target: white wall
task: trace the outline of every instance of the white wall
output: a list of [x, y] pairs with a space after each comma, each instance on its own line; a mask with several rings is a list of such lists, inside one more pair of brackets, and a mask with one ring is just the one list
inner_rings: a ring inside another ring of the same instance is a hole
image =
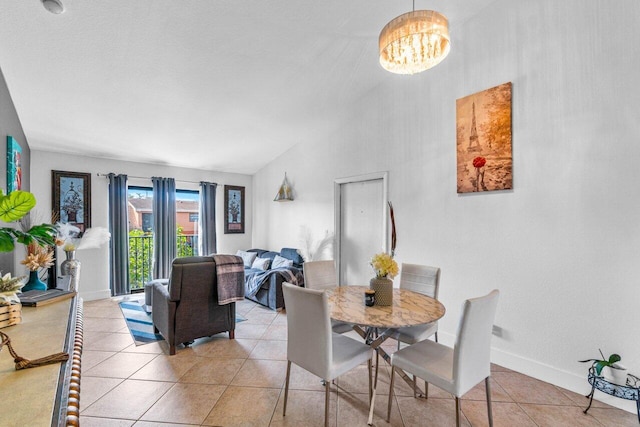
[[[640, 292], [636, 268], [640, 254], [640, 202], [637, 185], [640, 155], [640, 59], [638, 55], [640, 3], [634, 0], [606, 1], [552, 0], [520, 2], [498, 0], [465, 23], [452, 23], [452, 52], [438, 67], [415, 76], [388, 75], [387, 82], [353, 106], [352, 113], [330, 138], [320, 140], [310, 131], [299, 144], [255, 175], [254, 246], [273, 248], [299, 243], [300, 227], [307, 226], [320, 238], [326, 229], [333, 231], [333, 179], [378, 171], [389, 171], [389, 198], [394, 204], [398, 232], [397, 261], [435, 265], [442, 267], [441, 298], [448, 312], [439, 325], [445, 341], [452, 342], [463, 300], [498, 288], [502, 291], [496, 321], [503, 335], [493, 337], [494, 362], [581, 393], [587, 392], [586, 369], [578, 360], [597, 357], [599, 347], [607, 354], [618, 352], [632, 372], [640, 373], [640, 342], [637, 338]], [[510, 81], [513, 85], [513, 191], [456, 195], [455, 99]], [[297, 199], [288, 205], [271, 202], [286, 169]], [[607, 402], [634, 411], [633, 402], [611, 399]]]
[[[51, 188], [51, 170], [57, 170], [92, 173], [91, 182], [91, 204], [92, 218], [91, 227], [101, 226], [108, 229], [108, 182], [106, 178], [97, 176], [97, 173], [105, 174], [111, 172], [119, 174], [123, 173], [129, 176], [128, 185], [152, 186], [150, 179], [137, 179], [133, 177], [145, 177], [158, 176], [175, 178], [177, 188], [182, 189], [198, 190], [200, 181], [216, 182], [218, 186], [216, 194], [217, 244], [219, 253], [235, 253], [239, 249], [245, 249], [251, 247], [252, 217], [252, 176], [172, 167], [62, 154], [36, 150], [32, 150], [31, 169], [31, 190], [37, 198], [37, 205], [35, 210], [46, 218], [52, 209]], [[82, 264], [79, 294], [83, 299], [90, 300], [109, 297], [109, 259], [108, 246], [80, 251], [76, 255]], [[224, 234], [224, 184], [231, 185], [245, 186], [246, 217], [244, 234]]]

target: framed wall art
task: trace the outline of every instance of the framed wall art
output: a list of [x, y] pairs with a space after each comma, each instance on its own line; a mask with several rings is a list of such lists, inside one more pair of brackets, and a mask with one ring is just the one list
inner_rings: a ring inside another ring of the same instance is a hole
[[236, 233], [244, 233], [245, 227], [245, 187], [224, 185], [224, 192], [225, 216], [225, 227], [224, 232], [225, 234]]
[[91, 226], [91, 174], [74, 172], [60, 171], [52, 170], [52, 190], [53, 212], [58, 216], [60, 223], [69, 223], [77, 227], [81, 230], [81, 234]]
[[512, 128], [511, 124], [512, 84], [509, 82], [456, 100], [456, 115], [457, 193], [477, 192], [513, 189], [512, 160]]
[[7, 162], [6, 166], [7, 174], [7, 194], [15, 190], [21, 190], [22, 186], [22, 162], [21, 164], [22, 149], [19, 143], [11, 136], [7, 136]]

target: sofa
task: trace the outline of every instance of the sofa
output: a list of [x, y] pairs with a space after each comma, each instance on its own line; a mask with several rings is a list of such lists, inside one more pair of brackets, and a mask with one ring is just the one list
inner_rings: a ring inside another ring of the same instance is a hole
[[[216, 261], [212, 255], [205, 257], [191, 257], [177, 258], [172, 262], [171, 274], [167, 285], [161, 281], [150, 282], [149, 290], [152, 295], [152, 319], [155, 331], [160, 332], [169, 345], [170, 355], [174, 355], [176, 351], [176, 345], [183, 344], [189, 345], [195, 339], [212, 335], [222, 332], [229, 332], [229, 338], [233, 340], [236, 321], [236, 307], [234, 302], [219, 305], [219, 294], [224, 294], [218, 287], [218, 274]], [[239, 298], [242, 299], [243, 282], [242, 262], [240, 258], [232, 257], [237, 259], [238, 274], [231, 279], [239, 289]]]
[[[238, 251], [237, 255], [243, 257], [245, 268], [245, 298], [275, 310], [285, 307], [284, 299], [282, 291], [282, 283], [286, 281], [304, 287], [303, 266], [304, 260], [295, 248], [282, 248], [280, 252], [270, 251], [262, 249], [250, 249], [246, 251]], [[282, 258], [290, 261], [290, 265], [274, 267], [274, 262]], [[257, 266], [261, 259], [263, 265]], [[244, 256], [247, 252], [251, 256]]]

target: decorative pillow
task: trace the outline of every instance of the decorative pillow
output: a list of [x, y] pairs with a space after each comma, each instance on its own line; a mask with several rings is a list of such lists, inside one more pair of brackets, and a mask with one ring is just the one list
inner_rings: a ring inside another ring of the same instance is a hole
[[261, 258], [257, 257], [253, 262], [251, 266], [252, 269], [268, 270], [271, 260], [268, 258]]
[[285, 258], [292, 260], [295, 264], [300, 264], [304, 263], [304, 260], [298, 252], [297, 249], [291, 248], [282, 248], [280, 252], [280, 255]]
[[272, 268], [285, 267], [292, 267], [293, 265], [293, 261], [282, 257], [278, 255], [276, 255], [273, 261], [271, 266]]
[[238, 250], [236, 254], [236, 255], [241, 257], [243, 260], [244, 267], [251, 268], [252, 265], [257, 256], [257, 253]]

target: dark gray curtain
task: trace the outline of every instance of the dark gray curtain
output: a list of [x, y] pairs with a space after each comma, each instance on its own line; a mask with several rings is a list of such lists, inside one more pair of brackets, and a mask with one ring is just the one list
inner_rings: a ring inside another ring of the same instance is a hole
[[116, 175], [110, 172], [107, 176], [109, 180], [108, 199], [109, 197], [109, 230], [111, 234], [110, 245], [110, 288], [112, 296], [123, 295], [129, 294], [130, 290], [129, 281], [128, 256], [128, 208], [127, 193], [127, 174]]
[[172, 178], [166, 178], [152, 177], [153, 191], [153, 228], [154, 237], [153, 242], [154, 246], [153, 275], [153, 279], [164, 278], [170, 277], [171, 264], [176, 255], [177, 238], [176, 237], [176, 193], [175, 180]]
[[199, 241], [199, 255], [204, 256], [211, 254], [217, 253], [215, 208], [217, 183], [200, 182], [200, 196], [199, 219], [199, 228], [200, 232]]

